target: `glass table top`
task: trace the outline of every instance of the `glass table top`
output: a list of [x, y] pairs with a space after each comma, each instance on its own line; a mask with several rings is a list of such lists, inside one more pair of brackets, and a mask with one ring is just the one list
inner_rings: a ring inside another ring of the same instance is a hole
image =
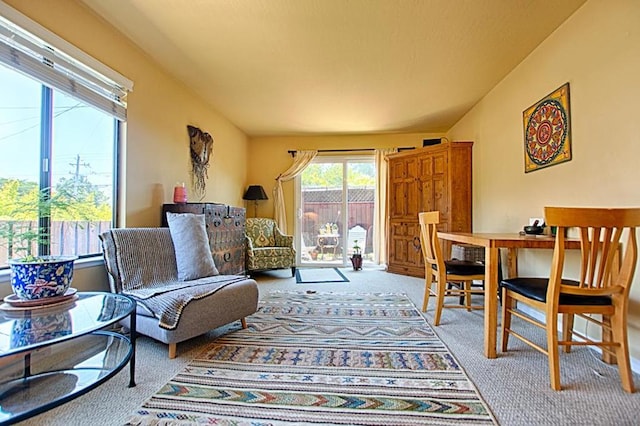
[[26, 419], [60, 405], [89, 391], [112, 377], [130, 361], [130, 386], [134, 386], [134, 367], [135, 341], [117, 332], [109, 330], [109, 326], [134, 313], [136, 303], [124, 295], [97, 292], [93, 293], [77, 293], [77, 297], [64, 304], [25, 309], [2, 305], [0, 312], [0, 425], [10, 424]]
[[80, 292], [76, 299], [64, 304], [50, 307], [41, 307], [24, 310], [8, 310], [0, 309], [0, 358], [13, 354], [28, 351], [74, 338], [100, 329], [116, 322], [130, 314], [135, 308], [135, 303], [126, 296], [110, 293], [84, 293]]

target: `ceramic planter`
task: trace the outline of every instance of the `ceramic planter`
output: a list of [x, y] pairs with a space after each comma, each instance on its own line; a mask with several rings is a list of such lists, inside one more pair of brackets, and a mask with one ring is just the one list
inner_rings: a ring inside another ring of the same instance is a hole
[[363, 259], [361, 254], [353, 254], [351, 258], [350, 257], [352, 264], [354, 272], [362, 269], [362, 263]]
[[73, 271], [74, 261], [78, 258], [74, 256], [42, 256], [33, 260], [13, 259], [9, 261], [11, 269], [11, 283], [14, 293], [19, 299], [30, 300], [52, 297], [61, 296], [68, 290], [73, 276]]

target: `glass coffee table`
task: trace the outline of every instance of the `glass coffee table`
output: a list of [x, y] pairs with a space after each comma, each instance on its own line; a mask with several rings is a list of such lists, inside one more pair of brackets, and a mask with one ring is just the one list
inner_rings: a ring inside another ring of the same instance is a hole
[[[99, 292], [78, 292], [68, 300], [48, 306], [23, 307], [5, 304], [0, 307], [0, 425], [9, 424], [24, 420], [63, 404], [86, 393], [113, 377], [128, 363], [130, 367], [130, 387], [135, 386], [135, 351], [136, 329], [135, 317], [136, 301], [124, 295]], [[114, 330], [118, 321], [130, 317], [130, 332], [128, 337]]]

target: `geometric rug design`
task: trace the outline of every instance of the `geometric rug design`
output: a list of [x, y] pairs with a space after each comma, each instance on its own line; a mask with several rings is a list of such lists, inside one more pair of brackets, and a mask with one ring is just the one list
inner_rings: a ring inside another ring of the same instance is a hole
[[350, 282], [338, 268], [296, 268], [296, 283], [314, 283], [337, 282]]
[[248, 328], [224, 335], [213, 342], [168, 383], [131, 415], [127, 425], [250, 425], [254, 426], [308, 424], [339, 425], [431, 425], [497, 425], [493, 415], [455, 359], [405, 295], [388, 293], [368, 294], [317, 292], [272, 292], [262, 297], [258, 312], [247, 318]]

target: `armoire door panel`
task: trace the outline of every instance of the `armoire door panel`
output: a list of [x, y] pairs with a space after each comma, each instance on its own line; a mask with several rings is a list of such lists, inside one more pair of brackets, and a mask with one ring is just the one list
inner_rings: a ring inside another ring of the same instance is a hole
[[424, 267], [423, 259], [421, 250], [420, 229], [419, 223], [408, 223], [406, 227], [407, 231], [407, 262], [413, 266], [420, 267]]
[[390, 218], [400, 218], [405, 216], [405, 207], [406, 203], [404, 189], [404, 185], [399, 182], [393, 182], [389, 191], [388, 204], [389, 202], [389, 214]]
[[419, 162], [415, 159], [408, 159], [406, 162], [406, 178], [410, 180], [412, 180], [416, 179], [419, 175], [420, 171], [419, 166]]
[[442, 175], [447, 173], [447, 166], [448, 164], [446, 152], [445, 154], [434, 155], [433, 158], [433, 174], [436, 175]]
[[420, 201], [421, 197], [421, 193], [419, 183], [416, 179], [412, 184], [407, 186], [406, 212], [406, 217], [417, 217], [419, 210]]
[[406, 177], [406, 162], [395, 162], [389, 165], [389, 170], [390, 176], [394, 176], [393, 177], [392, 179], [396, 180], [400, 180]]
[[396, 236], [392, 239], [393, 255], [393, 263], [402, 264], [407, 264], [406, 239], [401, 238]]
[[448, 219], [449, 213], [449, 205], [448, 190], [446, 176], [441, 175], [433, 179], [433, 204], [434, 210], [440, 211], [442, 216]]
[[419, 212], [426, 211], [434, 211], [435, 209], [433, 180], [429, 179], [421, 181], [421, 195], [420, 202], [418, 208]]

